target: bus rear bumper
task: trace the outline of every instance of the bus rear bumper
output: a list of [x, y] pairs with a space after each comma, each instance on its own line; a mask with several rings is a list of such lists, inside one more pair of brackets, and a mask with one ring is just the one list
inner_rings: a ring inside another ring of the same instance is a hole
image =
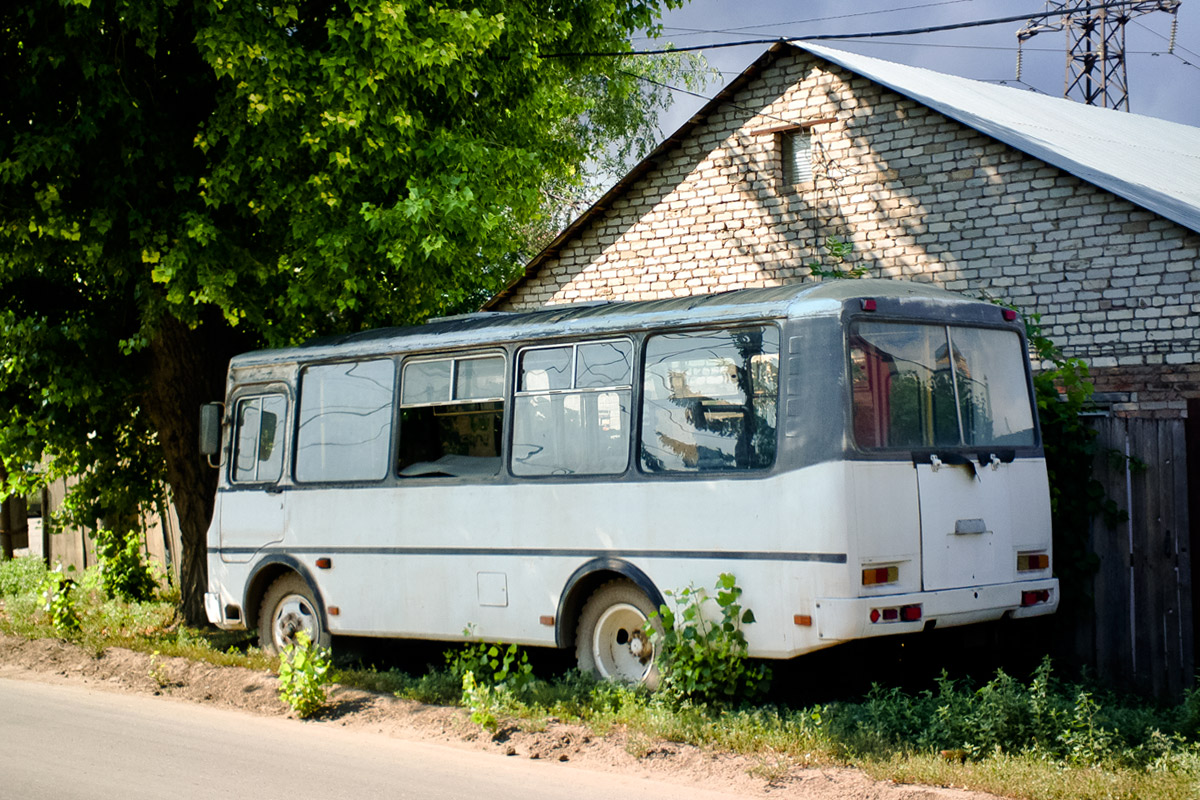
[[246, 628], [245, 622], [242, 618], [241, 610], [237, 605], [229, 604], [222, 605], [219, 593], [213, 592], [205, 592], [204, 601], [206, 615], [209, 622], [219, 628], [226, 630], [240, 630]]
[[1056, 578], [1047, 578], [1013, 583], [947, 590], [841, 599], [824, 598], [817, 601], [815, 619], [821, 643], [830, 643], [870, 637], [922, 631], [932, 623], [941, 628], [1000, 619], [1004, 617], [1021, 618], [1051, 614], [1058, 608], [1059, 586]]

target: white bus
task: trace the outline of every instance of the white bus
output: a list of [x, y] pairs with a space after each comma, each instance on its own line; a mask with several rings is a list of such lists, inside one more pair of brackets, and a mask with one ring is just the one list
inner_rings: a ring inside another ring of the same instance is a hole
[[853, 279], [655, 301], [558, 306], [527, 313], [483, 313], [320, 340], [297, 348], [247, 353], [231, 360], [223, 413], [210, 406], [207, 449], [221, 454], [219, 487], [208, 542], [207, 618], [224, 629], [258, 628], [262, 648], [274, 653], [301, 630], [325, 644], [332, 634], [462, 641], [467, 626], [485, 640], [575, 649], [580, 667], [604, 677], [653, 682], [653, 645], [641, 631], [667, 590], [712, 585], [720, 572], [733, 572], [757, 621], [746, 630], [750, 656], [784, 659], [849, 640], [1054, 612], [1059, 589], [1051, 568], [1050, 502], [1023, 327], [1013, 311], [919, 284]]

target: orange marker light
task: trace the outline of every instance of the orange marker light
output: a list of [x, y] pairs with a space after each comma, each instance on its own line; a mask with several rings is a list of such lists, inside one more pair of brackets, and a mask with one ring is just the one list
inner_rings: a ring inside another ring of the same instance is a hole
[[1049, 568], [1049, 558], [1048, 554], [1019, 554], [1017, 560], [1017, 567], [1018, 571], [1031, 571], [1044, 570]]
[[882, 584], [893, 583], [898, 580], [898, 567], [869, 568], [862, 570], [862, 585], [867, 586]]

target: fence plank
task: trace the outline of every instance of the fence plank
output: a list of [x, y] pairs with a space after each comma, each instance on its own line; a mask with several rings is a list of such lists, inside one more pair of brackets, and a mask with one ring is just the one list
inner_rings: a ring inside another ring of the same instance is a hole
[[1186, 639], [1190, 638], [1191, 626], [1190, 567], [1187, 550], [1188, 525], [1186, 483], [1186, 438], [1183, 420], [1162, 420], [1159, 430], [1160, 452], [1165, 454], [1164, 467], [1168, 472], [1159, 483], [1164, 531], [1164, 582], [1165, 602], [1172, 612], [1164, 628], [1166, 658], [1165, 685], [1165, 697], [1180, 697], [1188, 684], [1193, 662], [1187, 652]]
[[[1113, 684], [1132, 681], [1132, 632], [1130, 626], [1131, 615], [1130, 562], [1128, 525], [1123, 523], [1110, 527], [1102, 517], [1092, 520], [1093, 551], [1100, 560], [1093, 587], [1095, 631], [1094, 650], [1080, 654], [1084, 662], [1094, 665], [1100, 678]], [[1103, 486], [1107, 496], [1116, 500], [1123, 508], [1126, 504], [1127, 475], [1125, 470], [1110, 468], [1107, 453], [1110, 449], [1125, 453], [1127, 445], [1127, 431], [1123, 419], [1101, 418], [1092, 422], [1098, 431], [1094, 473]]]
[[[1098, 675], [1106, 681], [1128, 685], [1163, 699], [1179, 698], [1193, 682], [1194, 657], [1191, 567], [1189, 544], [1185, 425], [1182, 420], [1104, 418], [1092, 422], [1098, 433], [1097, 475], [1109, 496], [1128, 512], [1130, 519], [1112, 531], [1100, 520], [1093, 520], [1092, 545], [1101, 562], [1094, 581], [1095, 624], [1093, 653], [1081, 652], [1082, 659], [1095, 665]], [[1105, 462], [1109, 450], [1125, 453], [1146, 463], [1146, 471], [1113, 468]]]

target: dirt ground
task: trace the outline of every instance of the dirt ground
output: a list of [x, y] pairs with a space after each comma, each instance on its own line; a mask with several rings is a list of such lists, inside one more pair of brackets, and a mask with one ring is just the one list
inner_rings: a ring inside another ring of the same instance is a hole
[[[622, 730], [598, 737], [583, 727], [552, 721], [541, 731], [526, 731], [510, 725], [492, 735], [469, 721], [462, 709], [433, 706], [343, 687], [334, 687], [327, 707], [314, 719], [299, 723], [375, 730], [379, 735], [444, 743], [449, 746], [491, 751], [502, 757], [552, 759], [592, 770], [609, 771], [740, 794], [747, 797], [808, 798], [815, 800], [996, 800], [994, 795], [944, 787], [911, 786], [877, 781], [854, 769], [797, 767], [770, 760], [712, 753], [689, 745], [665, 742], [631, 741]], [[236, 667], [219, 667], [178, 658], [157, 657], [119, 648], [109, 648], [98, 656], [60, 640], [27, 640], [0, 634], [0, 677], [54, 683], [69, 683], [107, 691], [171, 696], [178, 699], [267, 716], [287, 717], [291, 711], [277, 698], [275, 675]]]

